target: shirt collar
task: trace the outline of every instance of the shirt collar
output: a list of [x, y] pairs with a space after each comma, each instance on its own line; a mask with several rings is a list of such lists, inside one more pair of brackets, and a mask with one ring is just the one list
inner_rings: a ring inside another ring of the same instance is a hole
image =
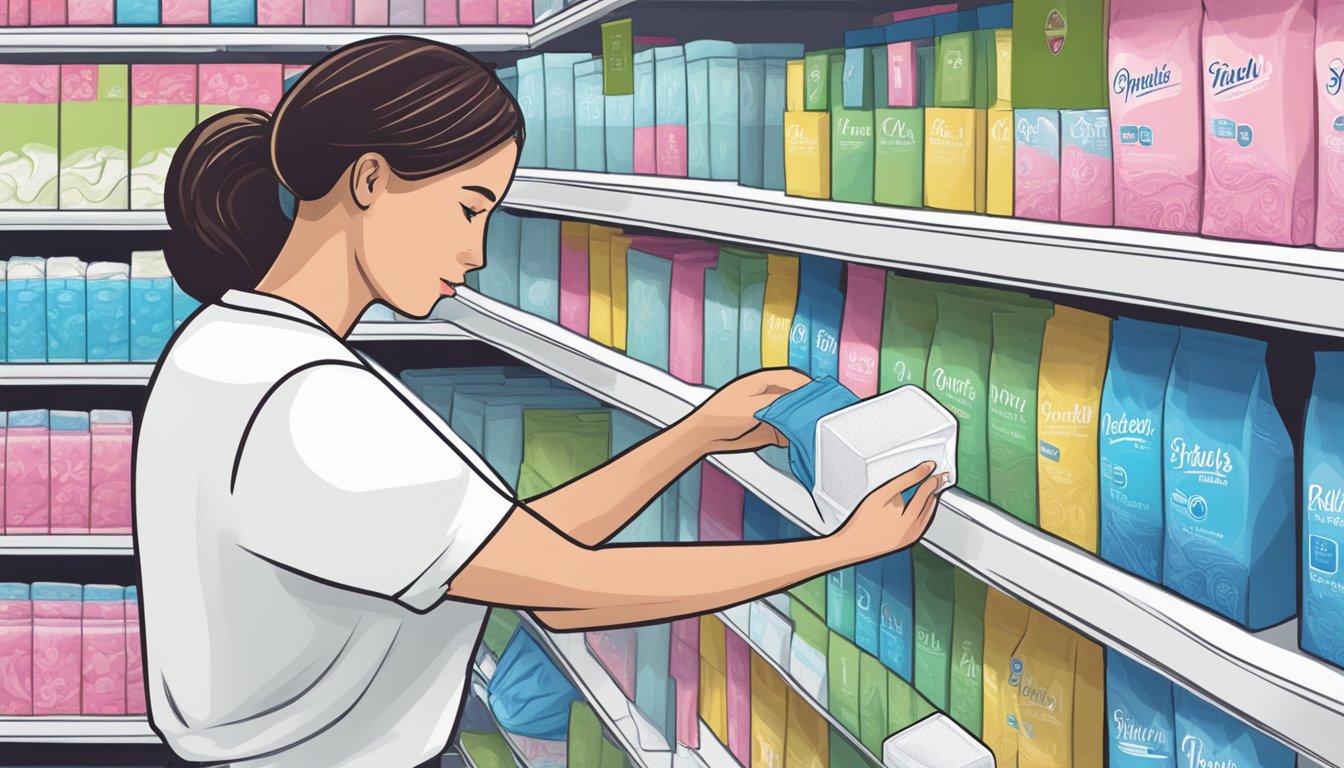
[[230, 289], [221, 298], [220, 303], [238, 310], [283, 316], [314, 327], [335, 337], [336, 334], [312, 313], [298, 304], [278, 296], [254, 291]]

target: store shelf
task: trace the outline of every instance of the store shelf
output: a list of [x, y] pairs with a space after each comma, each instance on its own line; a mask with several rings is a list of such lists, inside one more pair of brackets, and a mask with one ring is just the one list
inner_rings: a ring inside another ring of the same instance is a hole
[[[0, 232], [11, 231], [51, 231], [55, 232], [76, 231], [151, 231], [168, 229], [164, 211], [80, 211], [58, 210], [0, 210]], [[27, 31], [34, 28], [16, 27], [0, 28], [0, 51], [5, 55], [12, 53], [8, 47], [10, 39], [15, 36], [15, 31]]]
[[[1344, 672], [1298, 652], [1291, 626], [1255, 635], [1165, 590], [1115, 568], [1057, 538], [1019, 522], [986, 503], [955, 490], [947, 492], [923, 543], [992, 586], [1055, 616], [1095, 640], [1123, 652], [1226, 709], [1311, 758], [1328, 765], [1344, 765]], [[664, 373], [513, 308], [464, 290], [455, 301], [443, 302], [437, 312], [470, 333], [602, 399], [658, 425], [673, 423], [709, 394], [709, 389], [687, 385]], [[797, 482], [750, 454], [716, 457], [717, 462], [765, 501], [813, 533], [824, 532], [810, 495]]]
[[720, 182], [654, 177], [521, 169], [504, 203], [513, 209], [683, 234], [793, 253], [810, 253], [935, 275], [1135, 304], [1335, 336], [1344, 336], [1344, 255], [1313, 249], [1213, 240], [1192, 236], [1049, 223], [957, 213], [812, 200]]
[[133, 541], [131, 535], [112, 535], [78, 534], [74, 535], [0, 535], [0, 557], [15, 556], [76, 556], [111, 555], [128, 556], [133, 554]]
[[348, 27], [293, 26], [281, 27], [262, 26], [244, 27], [195, 26], [133, 27], [118, 26], [98, 27], [0, 28], [0, 49], [5, 57], [17, 54], [80, 53], [113, 54], [126, 53], [293, 52], [319, 52], [331, 50], [369, 37], [383, 35], [412, 35], [476, 51], [525, 50], [543, 45], [621, 8], [633, 0], [586, 0], [530, 27], [390, 27], [386, 26]]
[[146, 718], [142, 716], [53, 716], [47, 717], [8, 716], [0, 718], [0, 742], [86, 744], [112, 745], [119, 744], [158, 744], [162, 741], [151, 729]]

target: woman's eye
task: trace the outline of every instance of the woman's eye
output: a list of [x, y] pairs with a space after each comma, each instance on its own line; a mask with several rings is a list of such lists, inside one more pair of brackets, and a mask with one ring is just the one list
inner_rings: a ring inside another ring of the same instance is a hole
[[473, 221], [475, 217], [479, 215], [478, 211], [473, 210], [464, 204], [460, 204], [463, 212], [463, 214], [468, 222]]

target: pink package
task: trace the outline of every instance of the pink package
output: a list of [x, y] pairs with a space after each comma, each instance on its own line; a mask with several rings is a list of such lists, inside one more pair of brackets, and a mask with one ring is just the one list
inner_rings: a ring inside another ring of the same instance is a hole
[[588, 225], [566, 223], [562, 227], [559, 273], [559, 319], [562, 326], [581, 336], [587, 337], [589, 329], [590, 294], [589, 279]]
[[1206, 0], [1203, 39], [1204, 83], [1205, 171], [1202, 231], [1205, 235], [1295, 245], [1311, 242], [1315, 229], [1315, 162], [1316, 123], [1309, 118], [1315, 108], [1312, 73], [1315, 27], [1314, 0]]
[[88, 533], [90, 529], [90, 487], [91, 438], [89, 430], [89, 418], [88, 413], [53, 411], [51, 415], [50, 454], [50, 532], [54, 534], [73, 534]]
[[685, 124], [671, 124], [655, 126], [655, 137], [656, 149], [655, 166], [657, 175], [676, 177], [686, 177], [688, 173], [688, 157], [687, 152], [688, 130]]
[[0, 584], [0, 684], [0, 716], [31, 715], [33, 706], [32, 693], [32, 650], [33, 646], [32, 607], [28, 584]]
[[[303, 0], [257, 0], [257, 25], [262, 26], [299, 26], [304, 24], [304, 5]], [[176, 0], [181, 3], [187, 0]]]
[[1203, 70], [1199, 56], [1203, 8], [1201, 0], [1111, 0], [1109, 45], [1111, 89], [1110, 108], [1113, 130], [1114, 200], [1114, 223], [1118, 226], [1187, 233], [1199, 232], [1203, 166], [1201, 103]]
[[8, 0], [8, 14], [7, 25], [15, 27], [25, 26], [29, 26], [29, 0]]
[[523, 25], [530, 26], [533, 22], [533, 8], [530, 0], [498, 0], [498, 24], [503, 25]]
[[625, 697], [633, 702], [635, 693], [637, 636], [634, 628], [620, 628], [585, 632], [585, 642], [593, 655], [613, 679]]
[[115, 23], [114, 0], [67, 0], [68, 24], [76, 26], [96, 26], [111, 25]]
[[88, 585], [84, 587], [82, 627], [82, 713], [92, 715], [126, 715], [126, 632], [124, 598], [124, 588], [119, 586]]
[[727, 703], [728, 745], [730, 750], [742, 765], [751, 765], [751, 676], [750, 672], [751, 650], [747, 642], [730, 630], [727, 634]]
[[1057, 110], [1035, 109], [1017, 109], [1015, 113], [1015, 150], [1014, 215], [1018, 217], [1051, 221], [1059, 220], [1060, 196], [1060, 161], [1059, 114]]
[[0, 0], [0, 27], [8, 26], [9, 6], [8, 0]]
[[671, 319], [669, 345], [669, 373], [693, 385], [703, 383], [703, 349], [704, 271], [716, 265], [718, 254], [717, 247], [699, 240], [652, 236], [632, 236], [631, 248], [672, 261], [669, 313]]
[[741, 485], [713, 465], [705, 464], [702, 471], [699, 522], [700, 540], [705, 542], [724, 541], [741, 541], [743, 537], [743, 516], [745, 492]]
[[6, 534], [46, 534], [50, 532], [49, 440], [49, 414], [44, 410], [9, 412], [5, 449], [6, 454], [5, 467], [6, 478], [5, 529]]
[[916, 42], [908, 41], [887, 44], [887, 62], [888, 104], [892, 107], [918, 107], [918, 89], [919, 79], [918, 58], [916, 50]]
[[387, 26], [389, 22], [389, 16], [390, 8], [388, 0], [354, 0], [354, 23], [358, 26]]
[[458, 26], [458, 13], [457, 0], [425, 0], [424, 20], [425, 26]]
[[884, 26], [891, 23], [938, 14], [954, 12], [958, 10], [956, 2], [891, 12], [878, 15], [873, 18], [873, 27]]
[[1112, 226], [1114, 221], [1111, 126], [1107, 110], [1066, 110], [1061, 112], [1060, 221], [1097, 226]]
[[[209, 0], [162, 0], [161, 9], [161, 17], [163, 25], [209, 25]], [[262, 15], [261, 8], [267, 2], [273, 2], [277, 0], [259, 0], [258, 16], [259, 24]]]
[[493, 26], [498, 24], [497, 0], [459, 0], [458, 23], [464, 26]]
[[672, 622], [670, 673], [676, 684], [675, 700], [676, 704], [677, 742], [693, 749], [699, 749], [699, 719], [698, 702], [700, 665], [699, 646], [699, 619], [694, 618]]
[[198, 68], [200, 80], [199, 89], [200, 106], [248, 107], [270, 112], [274, 109], [283, 94], [282, 64], [233, 63], [215, 64], [201, 63]]
[[7, 412], [0, 410], [0, 534], [5, 534], [5, 528], [6, 466], [5, 456], [6, 450], [5, 446], [7, 427]]
[[131, 492], [132, 426], [129, 413], [122, 411], [92, 411], [91, 416], [91, 467], [90, 528], [92, 533], [119, 534], [131, 534]]
[[143, 677], [141, 638], [139, 619], [140, 615], [137, 588], [129, 585], [125, 590], [126, 658], [126, 714], [131, 715], [142, 715], [146, 713], [146, 694]]
[[652, 175], [657, 173], [657, 164], [655, 154], [655, 126], [635, 126], [634, 131], [634, 152], [633, 164], [635, 174], [643, 174]]
[[70, 584], [34, 583], [32, 588], [33, 642], [33, 715], [81, 715], [81, 688], [82, 644], [81, 636], [82, 606], [82, 587]]
[[353, 0], [304, 0], [305, 10], [305, 26], [349, 26], [353, 23], [354, 11]]
[[1344, 0], [1317, 0], [1316, 61], [1316, 83], [1319, 127], [1317, 220], [1315, 241], [1318, 246], [1337, 249], [1344, 248]]
[[29, 0], [29, 25], [34, 26], [63, 26], [67, 25], [66, 6], [66, 0]]
[[885, 285], [885, 271], [876, 267], [851, 263], [847, 270], [847, 287], [840, 333], [839, 356], [839, 381], [862, 399], [878, 394], [878, 365]]

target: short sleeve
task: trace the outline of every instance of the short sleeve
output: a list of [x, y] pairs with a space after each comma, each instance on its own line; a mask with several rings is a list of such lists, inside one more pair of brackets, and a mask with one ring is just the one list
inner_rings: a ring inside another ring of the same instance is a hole
[[232, 485], [238, 545], [280, 566], [331, 583], [394, 598], [420, 611], [441, 600], [454, 576], [484, 544], [515, 504], [479, 474], [462, 454], [423, 420], [418, 412], [372, 372], [355, 364], [320, 364], [290, 375], [261, 403], [240, 447]]

